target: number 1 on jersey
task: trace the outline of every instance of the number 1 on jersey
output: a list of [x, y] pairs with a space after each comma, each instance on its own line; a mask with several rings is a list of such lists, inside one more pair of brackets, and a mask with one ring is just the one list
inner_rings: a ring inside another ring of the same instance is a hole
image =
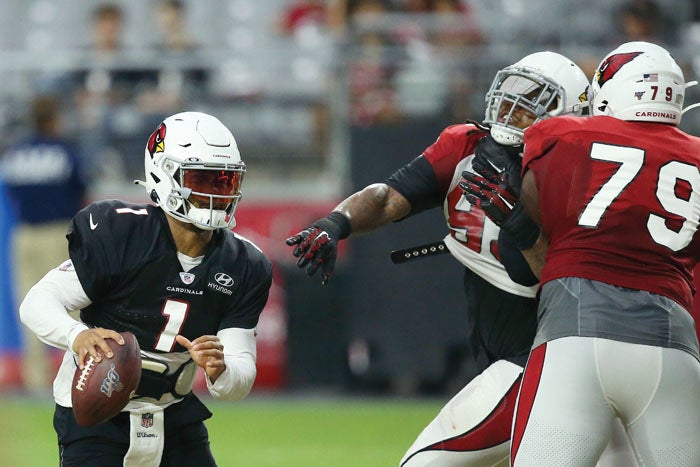
[[174, 346], [176, 337], [180, 332], [188, 313], [189, 303], [170, 299], [165, 302], [161, 312], [166, 318], [166, 323], [163, 329], [159, 335], [155, 345], [155, 349], [166, 352], [171, 352]]

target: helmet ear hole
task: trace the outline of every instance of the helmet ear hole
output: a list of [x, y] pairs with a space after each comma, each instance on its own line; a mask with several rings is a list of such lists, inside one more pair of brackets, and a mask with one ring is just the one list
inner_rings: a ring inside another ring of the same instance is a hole
[[153, 202], [157, 204], [159, 200], [159, 197], [155, 189], [152, 189], [150, 193], [150, 198]]

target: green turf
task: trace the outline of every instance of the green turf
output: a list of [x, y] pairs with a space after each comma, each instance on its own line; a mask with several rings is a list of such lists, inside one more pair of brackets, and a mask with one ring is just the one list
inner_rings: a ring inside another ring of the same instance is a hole
[[[227, 403], [204, 400], [215, 416], [207, 422], [214, 455], [220, 467], [378, 467], [395, 466], [407, 448], [425, 425], [433, 418], [445, 401], [399, 401], [395, 399], [370, 400], [313, 398], [263, 397], [251, 397], [243, 401]], [[0, 466], [44, 467], [58, 465], [56, 441], [51, 422], [53, 406], [49, 401], [39, 402], [26, 399], [6, 397], [0, 400]]]

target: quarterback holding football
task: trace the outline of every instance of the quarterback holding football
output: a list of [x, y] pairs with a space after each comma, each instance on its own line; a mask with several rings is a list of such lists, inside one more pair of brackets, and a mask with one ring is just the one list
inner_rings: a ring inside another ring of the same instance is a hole
[[[234, 213], [242, 195], [241, 186], [246, 169], [232, 133], [214, 116], [197, 112], [184, 112], [166, 118], [150, 136], [145, 151], [145, 180], [136, 182], [144, 187], [153, 204], [134, 204], [116, 200], [98, 201], [82, 209], [72, 220], [67, 235], [70, 259], [50, 272], [30, 290], [20, 307], [21, 320], [46, 343], [67, 350], [54, 383], [55, 412], [53, 424], [57, 433], [61, 466], [215, 466], [204, 421], [212, 415], [191, 390], [198, 367], [204, 369], [208, 392], [217, 399], [239, 400], [249, 393], [256, 375], [256, 327], [272, 282], [271, 263], [256, 245], [232, 232]], [[87, 396], [73, 394], [81, 376], [94, 398], [100, 390], [116, 397], [134, 381], [128, 371], [139, 358], [128, 357], [126, 365], [118, 361], [126, 333], [133, 333], [141, 350], [138, 383], [121, 411], [104, 422], [83, 412], [84, 404], [72, 404]], [[98, 382], [91, 383], [86, 366], [110, 362]], [[68, 311], [80, 309], [80, 320], [74, 319]]]

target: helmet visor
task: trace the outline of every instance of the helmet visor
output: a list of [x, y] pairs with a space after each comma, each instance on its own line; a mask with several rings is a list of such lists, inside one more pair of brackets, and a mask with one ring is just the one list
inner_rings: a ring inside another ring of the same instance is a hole
[[512, 74], [506, 76], [497, 86], [498, 89], [505, 93], [509, 93], [513, 95], [530, 95], [534, 91], [542, 87], [541, 83], [536, 82], [526, 76]]
[[214, 209], [226, 210], [229, 204], [240, 198], [242, 181], [244, 172], [240, 170], [196, 169], [184, 169], [183, 174], [182, 186], [192, 190], [188, 200], [198, 207], [210, 207]]
[[184, 170], [183, 185], [195, 192], [202, 192], [221, 196], [234, 197], [240, 193], [242, 178], [242, 172], [235, 170], [190, 169]]

